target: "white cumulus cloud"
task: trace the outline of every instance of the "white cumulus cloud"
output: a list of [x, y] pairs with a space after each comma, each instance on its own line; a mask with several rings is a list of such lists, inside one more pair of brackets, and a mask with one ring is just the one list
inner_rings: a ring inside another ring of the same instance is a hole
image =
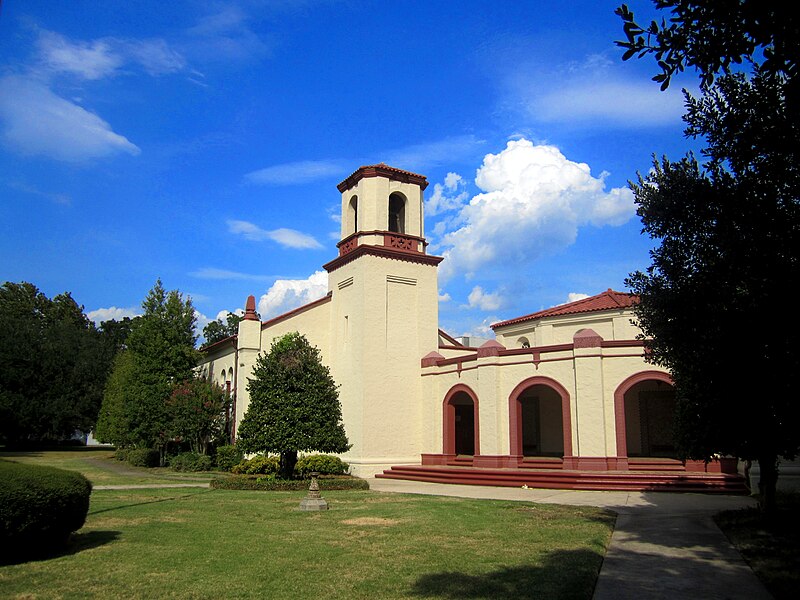
[[501, 307], [502, 303], [501, 295], [497, 292], [491, 293], [484, 291], [481, 286], [474, 286], [468, 297], [468, 306], [471, 308], [476, 308], [487, 311], [494, 311]]
[[448, 172], [443, 183], [438, 183], [434, 184], [432, 196], [425, 200], [425, 212], [427, 216], [434, 216], [444, 212], [461, 208], [468, 199], [469, 195], [468, 191], [465, 189], [466, 183], [460, 175], [452, 172]]
[[142, 311], [137, 307], [122, 308], [120, 307], [113, 306], [106, 308], [100, 308], [87, 312], [87, 317], [97, 325], [100, 325], [102, 322], [110, 320], [121, 320], [126, 317], [133, 318], [140, 315]]
[[317, 271], [305, 279], [279, 279], [259, 298], [258, 309], [262, 320], [267, 320], [310, 302], [321, 298], [327, 294], [328, 288], [328, 280], [326, 271]]
[[525, 139], [509, 141], [502, 153], [485, 155], [482, 166], [478, 169], [475, 183], [482, 191], [463, 207], [449, 229], [441, 232], [440, 246], [447, 260], [442, 264], [441, 274], [445, 279], [455, 273], [474, 274], [478, 269], [493, 265], [526, 264], [544, 255], [561, 249], [573, 243], [581, 226], [623, 225], [635, 214], [634, 195], [626, 188], [605, 189], [605, 172], [598, 177], [592, 176], [589, 165], [570, 161], [554, 146], [536, 145]]

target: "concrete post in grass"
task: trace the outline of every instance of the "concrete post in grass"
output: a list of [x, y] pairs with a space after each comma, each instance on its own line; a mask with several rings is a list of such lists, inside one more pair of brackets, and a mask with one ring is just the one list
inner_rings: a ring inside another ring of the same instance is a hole
[[320, 474], [317, 472], [312, 472], [308, 495], [301, 501], [299, 508], [303, 511], [313, 511], [328, 510], [328, 505], [325, 499], [322, 498], [319, 490], [319, 486], [317, 478]]

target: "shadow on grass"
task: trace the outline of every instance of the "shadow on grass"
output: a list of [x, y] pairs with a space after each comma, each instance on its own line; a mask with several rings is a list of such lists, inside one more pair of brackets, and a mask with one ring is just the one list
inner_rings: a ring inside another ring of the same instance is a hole
[[508, 600], [536, 598], [559, 599], [587, 599], [591, 598], [602, 562], [602, 556], [589, 550], [563, 550], [548, 553], [539, 565], [529, 565], [503, 568], [481, 575], [474, 575], [458, 571], [425, 574], [418, 578], [410, 591], [412, 596], [460, 599], [487, 598]]
[[72, 555], [116, 541], [122, 533], [118, 531], [90, 531], [73, 533], [65, 544], [55, 547], [48, 548], [43, 544], [37, 544], [29, 547], [22, 545], [15, 546], [13, 554], [0, 554], [0, 565], [12, 565], [30, 562], [39, 562]]
[[[180, 500], [216, 491], [212, 489], [201, 489], [203, 490], [193, 493], [188, 493], [177, 496], [170, 496], [162, 498], [152, 499], [134, 503], [114, 506], [108, 508], [97, 510], [90, 510], [87, 514], [87, 516], [92, 516], [100, 514], [133, 507], [179, 500]], [[125, 490], [113, 490], [116, 491], [127, 491]]]

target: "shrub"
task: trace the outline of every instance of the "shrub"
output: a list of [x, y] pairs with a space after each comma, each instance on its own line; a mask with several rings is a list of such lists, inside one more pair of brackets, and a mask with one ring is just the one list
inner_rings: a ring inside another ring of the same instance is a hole
[[232, 468], [231, 471], [236, 474], [261, 475], [268, 475], [277, 473], [280, 465], [279, 457], [273, 456], [258, 455], [248, 460], [245, 460]]
[[[234, 475], [213, 479], [210, 484], [211, 488], [218, 489], [268, 491], [303, 491], [308, 490], [310, 480], [291, 480], [279, 479], [273, 476]], [[369, 484], [367, 480], [351, 477], [327, 476], [318, 478], [319, 489], [323, 491], [338, 490], [369, 490]]]
[[234, 445], [224, 445], [216, 448], [216, 464], [219, 469], [225, 471], [231, 471], [233, 467], [242, 462], [244, 457], [242, 452]]
[[49, 553], [63, 545], [71, 533], [81, 528], [85, 522], [92, 488], [90, 482], [80, 473], [49, 467], [26, 465], [0, 460], [0, 555], [9, 557], [12, 553]]
[[175, 471], [191, 472], [208, 471], [213, 469], [213, 461], [209, 456], [192, 452], [185, 452], [171, 458], [168, 465]]
[[349, 470], [349, 465], [336, 456], [319, 454], [314, 455], [309, 455], [299, 458], [295, 467], [295, 472], [302, 477], [306, 477], [312, 472], [317, 472], [321, 474], [338, 475], [346, 474]]
[[114, 454], [114, 458], [119, 461], [125, 461], [127, 460], [130, 449], [126, 448], [117, 448]]
[[127, 460], [130, 465], [140, 467], [156, 467], [160, 465], [160, 458], [158, 450], [143, 448], [138, 449], [133, 449], [128, 452]]

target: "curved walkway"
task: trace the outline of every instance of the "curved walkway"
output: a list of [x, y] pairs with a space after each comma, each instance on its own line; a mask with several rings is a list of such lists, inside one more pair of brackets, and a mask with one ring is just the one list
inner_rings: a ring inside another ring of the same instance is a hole
[[756, 502], [750, 497], [656, 492], [609, 492], [507, 488], [427, 483], [384, 479], [370, 479], [370, 488], [375, 491], [409, 493], [603, 507], [618, 513], [616, 525], [596, 586], [594, 600], [658, 599], [695, 598], [707, 600], [727, 599], [768, 600], [773, 598], [713, 521], [712, 516], [719, 511], [753, 506]]

